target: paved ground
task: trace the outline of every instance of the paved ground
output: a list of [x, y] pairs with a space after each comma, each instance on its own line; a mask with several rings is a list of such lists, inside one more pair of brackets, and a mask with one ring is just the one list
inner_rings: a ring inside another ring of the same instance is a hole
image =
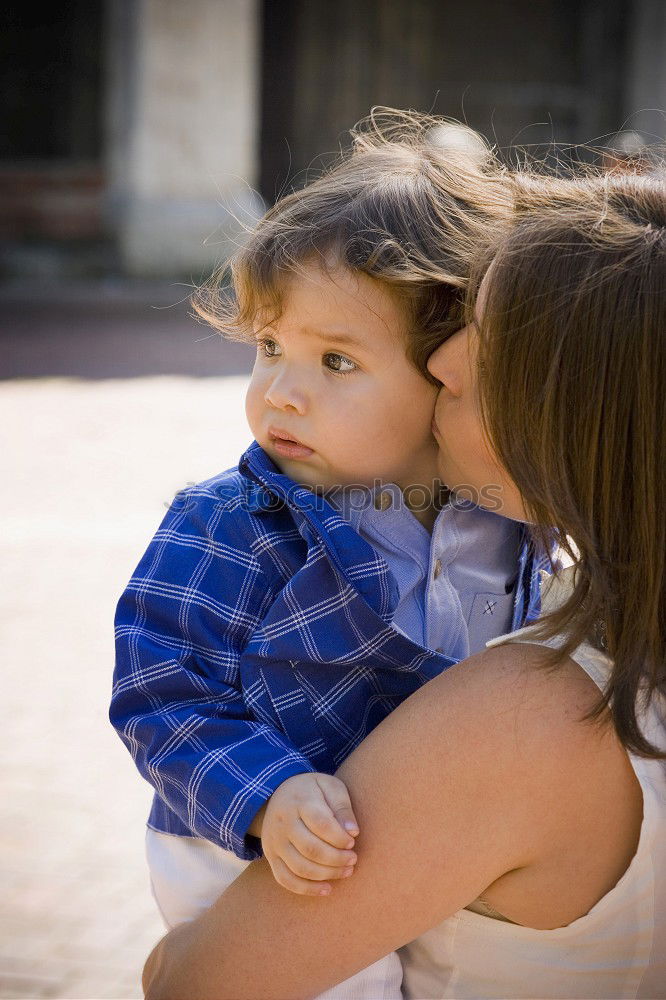
[[[112, 667], [112, 617], [116, 599], [175, 490], [233, 464], [250, 439], [241, 406], [247, 376], [102, 378], [112, 358], [102, 341], [114, 328], [107, 311], [94, 311], [95, 289], [84, 306], [70, 295], [29, 301], [14, 293], [12, 308], [34, 340], [6, 353], [13, 331], [2, 336], [3, 361], [24, 373], [44, 371], [43, 346], [47, 345], [52, 368], [69, 374], [83, 355], [94, 380], [64, 377], [16, 378], [0, 383], [0, 446], [4, 471], [1, 501], [3, 587], [0, 596], [0, 669], [3, 673], [0, 706], [0, 794], [5, 813], [0, 840], [0, 996], [7, 998], [139, 998], [141, 963], [163, 930], [148, 889], [143, 858], [143, 827], [150, 795], [105, 719]], [[115, 361], [127, 372], [151, 370], [141, 345], [161, 346], [149, 298], [135, 296], [129, 305], [117, 291], [117, 313], [134, 316], [131, 334], [115, 328]], [[162, 370], [212, 368], [196, 341], [203, 331], [182, 319], [168, 323], [163, 343]], [[219, 345], [216, 372], [246, 370], [233, 346], [225, 362], [224, 345]], [[69, 321], [78, 316], [76, 337]]]
[[107, 278], [94, 283], [13, 282], [0, 285], [0, 378], [71, 375], [89, 378], [127, 377], [161, 374], [208, 376], [246, 373], [250, 368], [254, 351], [245, 345], [223, 340], [213, 331], [190, 318], [192, 309], [189, 301], [193, 285], [183, 282], [157, 284], [137, 282], [130, 284]]

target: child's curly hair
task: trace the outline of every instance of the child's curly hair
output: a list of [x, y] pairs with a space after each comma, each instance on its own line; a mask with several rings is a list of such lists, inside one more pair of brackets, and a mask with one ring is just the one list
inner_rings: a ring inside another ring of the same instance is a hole
[[464, 323], [465, 298], [473, 259], [495, 243], [512, 218], [512, 194], [508, 175], [480, 135], [467, 127], [438, 117], [378, 107], [352, 130], [352, 146], [335, 165], [307, 186], [280, 199], [249, 233], [245, 245], [192, 296], [196, 315], [231, 339], [251, 340], [258, 329], [279, 317], [284, 283], [314, 257], [323, 269], [343, 266], [382, 282], [396, 293], [405, 306], [410, 320], [407, 353], [414, 366], [433, 382], [425, 367], [428, 357], [437, 346]]

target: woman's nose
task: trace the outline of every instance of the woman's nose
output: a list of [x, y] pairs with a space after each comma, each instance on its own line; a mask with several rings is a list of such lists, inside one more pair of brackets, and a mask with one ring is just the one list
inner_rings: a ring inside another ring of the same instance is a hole
[[429, 357], [427, 361], [427, 369], [434, 378], [441, 382], [445, 382], [444, 376], [447, 366], [446, 361], [448, 352], [447, 347], [448, 342], [444, 342], [437, 348], [433, 352]]
[[284, 373], [280, 373], [271, 383], [265, 393], [264, 398], [267, 404], [278, 410], [294, 411], [303, 416], [307, 409], [307, 394], [296, 382], [293, 377], [289, 377]]
[[460, 392], [467, 377], [466, 373], [469, 363], [468, 349], [469, 337], [468, 328], [463, 328], [452, 335], [437, 348], [429, 357], [427, 363], [428, 371], [450, 391], [456, 394]]

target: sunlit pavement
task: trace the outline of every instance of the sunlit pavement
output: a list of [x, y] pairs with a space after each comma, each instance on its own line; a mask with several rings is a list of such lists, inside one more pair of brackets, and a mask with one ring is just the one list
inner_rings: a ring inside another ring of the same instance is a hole
[[3, 458], [1, 543], [4, 584], [0, 596], [0, 619], [2, 686], [0, 737], [1, 795], [5, 813], [1, 836], [0, 941], [0, 997], [139, 998], [142, 962], [164, 930], [150, 894], [143, 856], [144, 823], [151, 795], [106, 719], [113, 661], [112, 622], [116, 600], [164, 512], [164, 506], [180, 487], [233, 465], [251, 438], [242, 412], [246, 375], [208, 378], [166, 376], [91, 380], [68, 378], [15, 379], [0, 383], [0, 447]]

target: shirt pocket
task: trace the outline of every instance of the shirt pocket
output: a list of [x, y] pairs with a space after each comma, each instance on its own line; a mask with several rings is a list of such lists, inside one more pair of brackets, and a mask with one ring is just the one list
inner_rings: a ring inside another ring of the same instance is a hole
[[469, 642], [469, 651], [471, 655], [484, 649], [486, 642], [510, 631], [512, 626], [515, 585], [508, 593], [484, 592], [477, 593], [473, 600], [468, 620]]

